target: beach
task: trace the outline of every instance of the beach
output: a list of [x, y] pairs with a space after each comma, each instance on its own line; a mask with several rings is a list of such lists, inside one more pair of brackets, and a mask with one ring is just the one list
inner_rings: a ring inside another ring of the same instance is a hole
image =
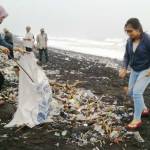
[[[118, 75], [118, 71], [121, 66], [121, 61], [116, 59], [105, 58], [103, 57], [85, 54], [53, 48], [51, 47], [49, 50], [49, 60], [48, 64], [42, 66], [49, 79], [51, 83], [55, 83], [54, 82], [63, 84], [67, 82], [71, 85], [77, 81], [82, 83], [76, 86], [77, 89], [83, 89], [87, 90], [92, 91], [92, 93], [99, 97], [105, 97], [100, 100], [110, 106], [121, 108], [114, 112], [119, 116], [118, 120], [120, 121], [119, 126], [125, 127], [129, 122], [132, 118], [132, 114], [133, 108], [132, 104], [128, 104], [131, 100], [126, 96], [124, 89], [127, 85], [128, 77], [124, 80], [119, 79]], [[3, 126], [11, 119], [16, 107], [15, 103], [7, 101], [5, 105], [0, 107], [0, 114], [4, 114], [0, 116], [0, 150], [18, 150], [22, 149], [27, 150], [53, 150], [57, 149], [64, 150], [80, 150], [84, 149], [89, 150], [99, 150], [103, 149], [107, 150], [111, 149], [118, 150], [122, 149], [131, 150], [143, 149], [148, 150], [150, 146], [149, 141], [150, 118], [146, 119], [144, 117], [144, 124], [139, 132], [144, 141], [141, 142], [139, 139], [135, 138], [135, 134], [132, 132], [127, 135], [127, 131], [124, 131], [126, 136], [121, 139], [117, 138], [118, 141], [110, 140], [110, 138], [106, 137], [102, 139], [103, 143], [99, 141], [95, 142], [88, 143], [84, 145], [77, 144], [79, 141], [69, 140], [74, 138], [72, 133], [77, 133], [83, 132], [83, 136], [87, 131], [91, 131], [90, 128], [93, 128], [93, 124], [87, 123], [87, 125], [83, 124], [83, 129], [76, 129], [75, 126], [69, 128], [68, 124], [64, 122], [59, 124], [48, 123], [44, 125], [37, 126], [32, 129], [26, 127], [22, 128], [5, 129]], [[150, 86], [145, 93], [145, 97], [147, 105], [150, 106], [149, 96], [150, 92]], [[4, 88], [7, 89], [10, 84], [8, 81]], [[62, 131], [64, 136], [56, 134]], [[123, 111], [126, 111], [127, 116], [125, 116]], [[68, 134], [63, 133], [67, 130]], [[16, 88], [16, 84], [12, 86]]]

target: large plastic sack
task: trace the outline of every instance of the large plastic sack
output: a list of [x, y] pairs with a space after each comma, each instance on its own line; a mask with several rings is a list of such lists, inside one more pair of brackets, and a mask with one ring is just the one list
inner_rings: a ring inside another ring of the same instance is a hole
[[[37, 62], [35, 57], [33, 53], [31, 52], [32, 53], [22, 55], [19, 60], [19, 63], [27, 73], [27, 74], [21, 69], [20, 68], [19, 75], [19, 88], [18, 101], [18, 105], [16, 113], [14, 114], [14, 118], [4, 127], [13, 127], [17, 126], [26, 125], [31, 128], [42, 123], [50, 121], [47, 119], [51, 117], [50, 116], [54, 115], [54, 112], [56, 112], [55, 107], [54, 109], [53, 104], [58, 105], [56, 104], [57, 102], [53, 99], [52, 98], [52, 91], [50, 85], [49, 87], [49, 82], [45, 74], [41, 68], [37, 65]], [[28, 77], [31, 76], [32, 80]]]

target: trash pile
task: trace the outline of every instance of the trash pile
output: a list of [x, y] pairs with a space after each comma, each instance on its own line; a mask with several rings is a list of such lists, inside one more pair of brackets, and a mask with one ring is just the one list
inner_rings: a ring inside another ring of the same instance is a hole
[[5, 79], [5, 82], [4, 87], [0, 93], [0, 100], [11, 101], [15, 101], [17, 99], [18, 91], [18, 78], [15, 73], [14, 70], [14, 66], [16, 65], [15, 62], [11, 61], [13, 60], [8, 60], [6, 55], [2, 54], [0, 54], [0, 72], [4, 75]]
[[[117, 101], [114, 100], [114, 98], [109, 95], [95, 95], [91, 90], [87, 90], [83, 89], [78, 86], [84, 82], [80, 81], [77, 81], [73, 84], [56, 82], [50, 82], [50, 86], [52, 87], [53, 93], [53, 98], [57, 100], [61, 106], [60, 115], [54, 115], [51, 124], [53, 124], [56, 129], [58, 124], [60, 126], [65, 124], [65, 128], [64, 126], [62, 130], [58, 128], [54, 135], [54, 136], [59, 137], [64, 137], [68, 143], [75, 143], [80, 146], [84, 146], [90, 144], [95, 145], [95, 147], [98, 142], [100, 147], [106, 144], [108, 140], [112, 142], [117, 144], [123, 141], [127, 137], [132, 135], [139, 142], [144, 142], [144, 139], [141, 137], [139, 132], [127, 132], [125, 126], [122, 122], [123, 119], [133, 115], [133, 113], [129, 113], [129, 110], [126, 109], [125, 106], [121, 106], [117, 105]], [[6, 82], [4, 90], [0, 94], [0, 99], [7, 101], [14, 101], [17, 99], [18, 89], [18, 80], [13, 70], [13, 66], [17, 65], [13, 61], [9, 61], [5, 62], [5, 58], [0, 60], [1, 70], [5, 76]], [[105, 99], [113, 99], [113, 103], [106, 102]], [[57, 143], [56, 146], [59, 147], [59, 143]], [[97, 146], [94, 150], [98, 150]]]
[[[126, 129], [123, 126], [121, 121], [124, 117], [128, 117], [128, 115], [125, 110], [124, 106], [117, 106], [115, 102], [113, 105], [112, 105], [102, 100], [108, 96], [104, 96], [106, 95], [98, 96], [94, 95], [90, 90], [81, 89], [75, 87], [79, 84], [83, 84], [81, 83], [83, 82], [77, 81], [72, 85], [67, 84], [51, 83], [51, 85], [53, 88], [54, 96], [55, 94], [54, 98], [58, 100], [62, 103], [63, 107], [60, 114], [62, 118], [61, 117], [59, 121], [57, 117], [57, 122], [66, 122], [73, 128], [75, 128], [80, 131], [71, 135], [74, 140], [81, 146], [86, 145], [90, 143], [94, 143], [101, 142], [101, 145], [105, 144], [105, 139], [109, 139], [114, 142], [118, 143], [122, 141], [126, 133]], [[56, 133], [56, 137], [60, 134]], [[116, 113], [119, 112], [118, 114]]]

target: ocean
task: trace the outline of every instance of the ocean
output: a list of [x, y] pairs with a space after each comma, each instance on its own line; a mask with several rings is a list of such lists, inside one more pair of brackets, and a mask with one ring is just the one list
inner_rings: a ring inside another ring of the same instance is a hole
[[61, 38], [55, 37], [50, 37], [48, 42], [48, 46], [51, 47], [52, 47], [65, 50], [78, 52], [86, 54], [88, 54], [105, 57], [113, 58], [121, 60], [123, 59], [123, 57], [125, 49], [125, 40], [121, 39], [111, 39], [109, 38], [102, 41], [86, 40], [82, 39], [70, 38], [59, 37]]
[[[91, 40], [79, 39], [75, 38], [61, 37], [49, 37], [48, 40], [48, 47], [51, 47], [64, 50], [77, 52], [81, 53], [88, 54], [105, 57], [121, 60], [123, 59], [125, 48], [125, 40], [121, 39], [113, 39], [109, 38], [99, 41]], [[18, 36], [18, 38], [22, 40], [23, 37], [22, 36]]]

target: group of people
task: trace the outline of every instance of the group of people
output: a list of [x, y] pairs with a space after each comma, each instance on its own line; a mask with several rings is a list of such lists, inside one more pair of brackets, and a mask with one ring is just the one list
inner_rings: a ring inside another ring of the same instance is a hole
[[[150, 35], [143, 31], [142, 26], [140, 22], [137, 18], [130, 18], [126, 23], [124, 27], [125, 31], [129, 37], [127, 41], [122, 70], [119, 71], [119, 77], [124, 79], [127, 74], [128, 67], [130, 66], [131, 70], [129, 81], [128, 92], [129, 96], [133, 99], [134, 105], [134, 112], [133, 121], [126, 127], [129, 129], [136, 129], [142, 126], [142, 121], [141, 117], [150, 115], [150, 111], [144, 102], [144, 98], [143, 95], [145, 90], [150, 82]], [[23, 40], [24, 40], [26, 51], [30, 53], [22, 57], [20, 62], [28, 72], [28, 73], [33, 75], [33, 79], [36, 83], [36, 89], [42, 93], [42, 98], [45, 100], [44, 103], [41, 103], [40, 107], [44, 113], [38, 113], [38, 119], [34, 122], [38, 121], [40, 123], [46, 119], [47, 113], [49, 109], [46, 106], [50, 105], [51, 101], [51, 96], [47, 92], [49, 88], [48, 83], [42, 84], [43, 78], [39, 80], [37, 76], [38, 72], [37, 73], [38, 68], [34, 62], [30, 60], [34, 59], [32, 51], [35, 40], [30, 27], [27, 27], [26, 30], [27, 32]], [[18, 123], [18, 121], [16, 118], [23, 118], [22, 120], [26, 123], [31, 123], [31, 127], [33, 125], [31, 119], [24, 115], [31, 112], [29, 104], [33, 102], [32, 109], [37, 110], [36, 99], [39, 95], [33, 88], [32, 84], [30, 84], [29, 88], [23, 88], [19, 85], [19, 94], [20, 102], [22, 102], [18, 107], [20, 108], [13, 124]], [[41, 33], [37, 36], [36, 41], [37, 39], [37, 45], [39, 49], [39, 60], [42, 61], [43, 52], [45, 53], [46, 61], [48, 61], [47, 52], [47, 36], [43, 29], [41, 29]], [[1, 45], [7, 48], [2, 48], [2, 50], [5, 54], [9, 54], [9, 50], [13, 49], [12, 43], [7, 43], [0, 37], [0, 45]], [[19, 82], [23, 85], [26, 80], [25, 86], [28, 82], [32, 82], [30, 81], [22, 70], [19, 74]], [[0, 24], [7, 17], [7, 13], [3, 7], [0, 7]], [[31, 97], [27, 100], [23, 93], [31, 94], [33, 92], [36, 97]], [[22, 103], [26, 103], [26, 106], [23, 106]], [[46, 78], [42, 72], [44, 78], [44, 82]], [[20, 110], [24, 107], [27, 109]], [[28, 59], [30, 63], [26, 63]], [[44, 96], [48, 95], [48, 99]], [[33, 64], [36, 66], [29, 66]], [[34, 75], [32, 73], [35, 71]], [[42, 90], [44, 89], [45, 93]], [[4, 39], [7, 40], [7, 38]], [[27, 89], [27, 91], [24, 90]], [[25, 102], [28, 101], [28, 103]], [[38, 71], [41, 72], [43, 71]]]
[[[43, 59], [43, 55], [44, 53], [46, 64], [48, 61], [48, 53], [47, 46], [48, 38], [46, 33], [45, 32], [44, 28], [41, 29], [39, 34], [37, 36], [35, 41], [34, 34], [31, 32], [31, 28], [32, 27], [28, 26], [26, 28], [26, 33], [23, 39], [23, 44], [26, 50], [26, 51], [31, 52], [35, 47], [39, 52], [39, 61], [42, 65], [43, 61], [44, 63]], [[0, 38], [3, 42], [3, 44], [1, 44], [9, 49], [9, 53], [8, 57], [9, 59], [13, 59], [14, 58], [14, 54], [13, 50], [10, 46], [10, 44], [12, 48], [13, 46], [14, 44], [13, 35], [8, 29], [4, 28], [3, 33], [4, 34], [0, 34]], [[35, 46], [35, 42], [37, 43], [37, 46]]]
[[[38, 64], [35, 56], [33, 50], [35, 41], [34, 36], [31, 32], [31, 27], [27, 26], [26, 29], [26, 34], [24, 38], [23, 39], [24, 49], [19, 48], [15, 48], [12, 43], [8, 43], [7, 39], [1, 36], [0, 42], [0, 46], [1, 52], [2, 52], [8, 55], [12, 60], [14, 56], [10, 56], [10, 51], [12, 50], [17, 51], [18, 55], [16, 55], [14, 60], [18, 66], [14, 68], [19, 70], [18, 71], [19, 83], [19, 88], [17, 101], [18, 103], [17, 107], [17, 111], [15, 113], [13, 119], [4, 127], [12, 127], [17, 126], [26, 125], [32, 128], [36, 125], [46, 122], [48, 118], [52, 115], [55, 110], [55, 106], [51, 106], [54, 102], [56, 103], [54, 99], [52, 99], [52, 92], [51, 88], [49, 84], [49, 81], [44, 72]], [[39, 56], [39, 61], [42, 61], [42, 55], [44, 51], [46, 58], [46, 62], [48, 62], [47, 49], [47, 39], [48, 41], [47, 35], [44, 31], [44, 29], [41, 29], [41, 31], [39, 35], [37, 35], [36, 39], [40, 57]], [[4, 22], [3, 21], [8, 15], [5, 9], [1, 6], [0, 7], [0, 23]], [[0, 105], [1, 105], [5, 102], [4, 101], [0, 101]], [[9, 33], [9, 37], [10, 39], [10, 35]]]
[[[47, 46], [48, 38], [46, 33], [45, 32], [44, 28], [40, 29], [40, 33], [37, 35], [36, 40], [35, 40], [34, 35], [31, 31], [31, 27], [29, 26], [27, 26], [26, 29], [26, 33], [23, 39], [23, 45], [25, 48], [27, 52], [31, 52], [34, 50], [32, 49], [37, 49], [39, 52], [39, 61], [42, 65], [43, 61], [44, 63], [43, 59], [43, 55], [44, 53], [46, 64], [48, 61], [48, 51]], [[13, 59], [14, 58], [14, 54], [13, 50], [14, 42], [13, 35], [8, 29], [4, 28], [3, 30], [3, 34], [0, 34], [1, 45], [9, 49], [9, 53], [8, 57], [9, 59]], [[37, 43], [36, 45], [38, 46], [35, 46], [35, 42]]]
[[[48, 40], [47, 33], [46, 35], [45, 31], [43, 27], [41, 30], [40, 28], [40, 33], [37, 35], [36, 40], [37, 44], [37, 48], [39, 51], [39, 61], [42, 65], [43, 61], [42, 62], [43, 58], [42, 60], [43, 56], [44, 53], [46, 64], [48, 61], [48, 51], [47, 46]], [[26, 29], [26, 33], [24, 38], [23, 39], [24, 46], [27, 52], [32, 52], [35, 47], [34, 42], [35, 44], [35, 40], [34, 35], [31, 31], [31, 27], [29, 26], [27, 26]]]

